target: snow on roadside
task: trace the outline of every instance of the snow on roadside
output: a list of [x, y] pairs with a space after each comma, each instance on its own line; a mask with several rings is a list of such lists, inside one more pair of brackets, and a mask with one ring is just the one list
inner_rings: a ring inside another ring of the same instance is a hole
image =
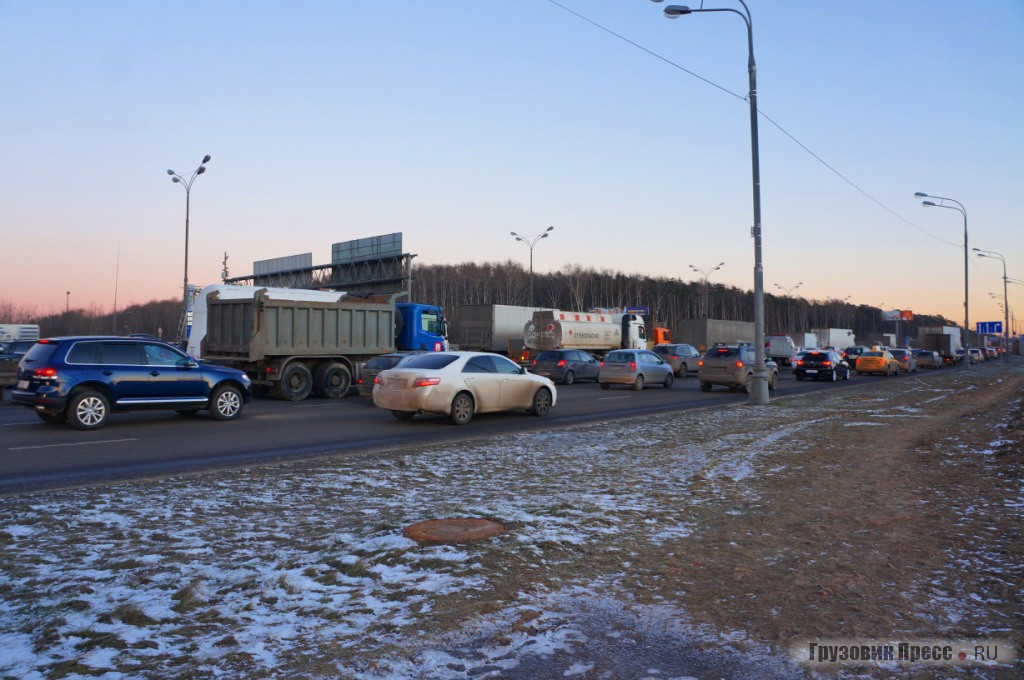
[[[588, 671], [574, 654], [589, 645], [622, 650], [623, 659], [641, 660], [641, 650], [628, 639], [609, 637], [619, 630], [645, 630], [667, 648], [712, 642], [725, 643], [742, 669], [741, 653], [762, 662], [766, 677], [786, 676], [786, 668], [771, 666], [756, 643], [684, 625], [686, 613], [673, 606], [623, 609], [619, 584], [629, 579], [626, 572], [591, 577], [549, 576], [542, 590], [526, 590], [465, 621], [456, 631], [433, 630], [432, 613], [444, 601], [484, 602], [496, 585], [515, 577], [512, 567], [546, 572], [567, 553], [605, 550], [619, 538], [655, 546], [702, 531], [687, 520], [685, 508], [716, 503], [725, 487], [746, 494], [745, 480], [782, 469], [784, 452], [834, 415], [822, 417], [822, 398], [789, 401], [785, 407], [757, 409], [744, 406], [638, 419], [438, 447], [357, 462], [331, 460], [36, 495], [27, 500], [3, 499], [0, 517], [0, 675], [44, 679], [58, 664], [71, 665], [79, 674], [110, 678], [163, 677], [188, 671], [197, 676], [312, 677], [342, 673], [361, 678], [415, 677], [414, 669], [435, 669], [420, 677], [478, 677], [515, 668], [522, 673], [543, 659], [564, 658], [566, 678]], [[421, 546], [401, 535], [402, 528], [416, 521], [454, 516], [485, 517], [505, 524], [506, 535], [466, 546]], [[869, 420], [846, 425], [890, 425], [883, 397], [873, 395], [855, 415]], [[652, 670], [682, 674], [684, 667]], [[501, 630], [502, 644], [488, 643]], [[412, 649], [410, 639], [427, 640]]]

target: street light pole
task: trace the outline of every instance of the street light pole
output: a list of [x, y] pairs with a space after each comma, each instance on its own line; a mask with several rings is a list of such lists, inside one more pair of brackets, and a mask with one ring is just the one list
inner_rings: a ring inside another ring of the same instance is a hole
[[[968, 267], [969, 263], [968, 240], [968, 222], [966, 210], [962, 203], [947, 197], [932, 196], [922, 192], [915, 192], [915, 197], [937, 199], [939, 203], [926, 200], [921, 203], [926, 207], [938, 207], [956, 210], [962, 214], [964, 222], [964, 306], [965, 312], [964, 331], [965, 335], [964, 352], [964, 367], [970, 369], [970, 338], [969, 315], [969, 288]], [[956, 205], [944, 205], [945, 200]]]
[[534, 247], [542, 238], [547, 238], [549, 234], [555, 227], [549, 226], [545, 231], [538, 235], [530, 237], [525, 237], [518, 234], [514, 231], [510, 232], [516, 241], [520, 241], [524, 243], [528, 246], [530, 254], [530, 306], [536, 306], [534, 291], [533, 254]]
[[702, 307], [703, 317], [706, 321], [709, 317], [708, 313], [709, 299], [709, 278], [711, 274], [721, 268], [726, 262], [721, 262], [710, 270], [704, 270], [696, 267], [691, 264], [689, 267], [696, 272], [702, 275], [703, 279], [703, 303]]
[[777, 283], [773, 284], [778, 288], [784, 292], [787, 299], [787, 314], [789, 330], [793, 331], [792, 302], [792, 292], [799, 288], [802, 284], [802, 281], [790, 287], [784, 287]]
[[694, 9], [679, 5], [668, 5], [664, 11], [665, 17], [673, 19], [686, 14], [709, 12], [731, 12], [741, 17], [747, 27], [748, 47], [749, 106], [750, 112], [753, 212], [753, 225], [751, 232], [754, 239], [754, 317], [755, 331], [754, 335], [755, 363], [751, 382], [749, 403], [756, 405], [769, 404], [768, 378], [765, 360], [764, 333], [764, 299], [759, 156], [756, 92], [756, 64], [754, 56], [752, 30], [752, 17], [744, 0], [737, 0], [743, 7], [743, 12], [730, 8]]
[[1008, 287], [1007, 266], [1004, 256], [994, 251], [988, 251], [973, 247], [973, 251], [977, 253], [979, 257], [997, 258], [1001, 260], [1003, 265], [1004, 300], [1003, 304], [1004, 308], [1004, 359], [1009, 347], [1009, 324]]
[[[184, 261], [183, 294], [184, 307], [182, 315], [186, 315], [190, 306], [188, 280], [189, 231], [190, 203], [190, 191], [195, 179], [206, 171], [205, 164], [211, 161], [211, 155], [205, 155], [200, 164], [187, 178], [180, 175], [170, 168], [166, 173], [170, 175], [173, 183], [181, 184], [185, 190], [186, 194], [185, 246]], [[179, 342], [184, 341], [184, 324], [179, 329], [179, 337], [175, 340]]]

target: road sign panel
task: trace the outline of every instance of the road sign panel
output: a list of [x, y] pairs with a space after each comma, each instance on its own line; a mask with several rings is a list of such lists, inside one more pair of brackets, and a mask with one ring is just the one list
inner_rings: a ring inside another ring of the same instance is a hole
[[976, 327], [976, 332], [982, 334], [1001, 334], [1003, 331], [1003, 322], [999, 321], [995, 322], [977, 322]]

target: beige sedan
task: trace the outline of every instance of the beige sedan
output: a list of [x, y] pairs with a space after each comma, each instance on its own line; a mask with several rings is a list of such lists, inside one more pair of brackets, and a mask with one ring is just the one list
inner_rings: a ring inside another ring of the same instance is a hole
[[553, 382], [547, 378], [533, 374], [501, 355], [476, 352], [431, 352], [408, 359], [400, 367], [384, 371], [377, 376], [372, 393], [374, 405], [391, 411], [398, 420], [409, 420], [419, 413], [447, 414], [456, 425], [466, 425], [476, 413], [524, 410], [538, 416], [545, 416], [556, 403], [557, 393]]

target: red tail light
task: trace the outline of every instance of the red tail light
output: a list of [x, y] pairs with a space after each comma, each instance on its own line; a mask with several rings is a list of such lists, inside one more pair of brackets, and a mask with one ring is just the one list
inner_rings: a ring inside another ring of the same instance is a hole
[[532, 362], [532, 365], [536, 366], [537, 365], [537, 361], [535, 358]]
[[804, 360], [799, 360], [795, 363], [797, 363], [797, 365], [802, 365], [804, 364]]
[[701, 360], [698, 360], [698, 367], [702, 367], [703, 365], [703, 359], [699, 359]]
[[40, 368], [35, 370], [34, 376], [38, 378], [48, 378], [55, 377], [57, 373], [56, 369], [49, 367], [45, 368]]
[[827, 360], [823, 362], [823, 366], [831, 366], [831, 361]]
[[[357, 384], [363, 384], [363, 380], [364, 379], [360, 378], [357, 380]], [[375, 381], [376, 383], [376, 379], [375, 377]]]
[[630, 364], [630, 368], [631, 372], [635, 372], [636, 370], [636, 362], [631, 362]]
[[741, 361], [737, 361], [736, 364], [737, 367], [743, 367], [744, 365], [745, 364]]
[[[379, 375], [374, 377], [374, 384], [380, 384], [380, 380]], [[361, 383], [361, 380], [360, 381]]]
[[431, 386], [439, 384], [442, 380], [438, 377], [424, 377], [416, 379], [413, 383], [412, 387], [420, 387]]
[[604, 363], [602, 360], [600, 363], [600, 367], [604, 367]]
[[566, 365], [567, 364], [566, 360], [562, 359], [564, 360], [560, 360], [557, 365], [558, 367], [562, 367]]

